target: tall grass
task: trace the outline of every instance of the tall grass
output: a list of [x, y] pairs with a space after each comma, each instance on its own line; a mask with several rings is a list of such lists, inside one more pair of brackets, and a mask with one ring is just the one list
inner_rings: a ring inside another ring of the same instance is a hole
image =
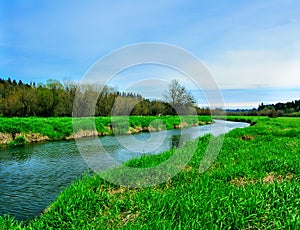
[[[212, 121], [210, 116], [184, 116], [181, 118], [177, 116], [164, 116], [160, 117], [154, 116], [135, 116], [125, 117], [119, 116], [121, 117], [107, 117], [85, 118], [76, 118], [76, 128], [75, 132], [82, 130], [91, 130], [96, 129], [99, 134], [113, 134], [111, 127], [113, 123], [113, 128], [119, 128], [118, 133], [127, 133], [130, 127], [134, 128], [138, 127], [145, 128], [156, 123], [163, 124], [161, 127], [166, 127], [166, 129], [174, 129], [174, 127], [184, 121], [188, 123], [188, 125], [193, 125], [197, 122], [201, 125]], [[0, 117], [0, 133], [8, 133], [14, 136], [16, 133], [37, 133], [46, 136], [51, 140], [59, 140], [67, 138], [73, 134], [73, 129], [72, 118], [66, 117], [61, 117], [45, 118], [35, 117], [21, 118], [17, 117], [13, 118], [8, 118]]]
[[[0, 217], [0, 228], [41, 229], [180, 229], [282, 229], [300, 229], [300, 221], [300, 122], [299, 118], [255, 118], [258, 124], [242, 129], [236, 129], [225, 135], [224, 143], [216, 160], [206, 172], [200, 174], [199, 167], [210, 138], [220, 138], [207, 135], [196, 140], [198, 147], [192, 159], [180, 173], [162, 184], [147, 188], [131, 188], [114, 185], [104, 180], [96, 174], [92, 176], [84, 175], [59, 195], [56, 201], [52, 203], [47, 213], [26, 223], [15, 221], [8, 217]], [[129, 161], [127, 165], [133, 167], [150, 167], [166, 160], [173, 154], [173, 149], [159, 155], [143, 157]], [[181, 148], [182, 152], [189, 151], [190, 142]]]

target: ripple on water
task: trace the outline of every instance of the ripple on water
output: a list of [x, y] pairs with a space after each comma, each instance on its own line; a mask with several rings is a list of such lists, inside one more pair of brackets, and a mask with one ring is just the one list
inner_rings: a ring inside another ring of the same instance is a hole
[[[51, 142], [29, 145], [22, 147], [13, 147], [0, 150], [0, 188], [0, 203], [1, 207], [0, 211], [0, 215], [9, 214], [20, 220], [25, 220], [40, 214], [42, 210], [46, 208], [50, 202], [54, 201], [59, 192], [77, 178], [81, 176], [83, 172], [88, 170], [88, 167], [78, 151], [75, 141], [57, 141]], [[177, 136], [182, 134], [182, 138], [186, 140], [198, 138], [197, 137], [211, 132], [211, 124], [206, 126], [188, 128], [181, 130], [168, 130], [165, 135], [161, 132], [151, 133], [158, 138], [152, 138], [159, 140], [165, 138], [162, 144], [158, 147], [156, 143], [149, 143], [150, 133], [140, 133], [133, 136], [139, 141], [147, 141], [148, 146], [143, 149], [152, 149], [151, 154], [156, 154], [176, 146]], [[108, 136], [106, 137], [101, 137], [101, 141], [109, 154], [120, 163], [147, 152], [143, 151], [131, 152], [127, 150], [137, 146], [130, 146], [129, 142], [127, 148], [122, 147], [114, 137]], [[246, 123], [226, 122], [226, 132], [236, 128], [242, 128], [248, 126]], [[96, 138], [86, 138], [81, 143], [88, 148], [92, 148], [99, 140]], [[128, 143], [129, 136], [124, 135], [123, 137]], [[216, 121], [215, 125], [223, 121]]]

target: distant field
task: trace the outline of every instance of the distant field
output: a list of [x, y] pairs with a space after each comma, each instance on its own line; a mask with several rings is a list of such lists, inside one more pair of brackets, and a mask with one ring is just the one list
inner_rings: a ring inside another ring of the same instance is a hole
[[[0, 217], [0, 229], [7, 229], [69, 229], [182, 229], [252, 229], [300, 229], [300, 118], [281, 118], [243, 117], [257, 124], [243, 129], [236, 129], [225, 135], [223, 146], [216, 160], [206, 172], [200, 174], [199, 167], [210, 138], [209, 134], [194, 141], [198, 144], [198, 149], [190, 162], [180, 173], [163, 184], [148, 188], [132, 189], [111, 184], [103, 180], [98, 175], [90, 176], [84, 176], [75, 182], [59, 195], [57, 199], [50, 207], [46, 214], [26, 223], [16, 221], [8, 217]], [[144, 156], [138, 159], [134, 159], [126, 163], [130, 167], [150, 167], [168, 159], [173, 154], [173, 150], [154, 156]], [[180, 149], [181, 153], [188, 152], [191, 143], [189, 142]], [[232, 120], [239, 118], [233, 117], [228, 117]]]
[[[104, 117], [88, 118], [76, 118], [76, 128], [75, 132], [79, 132], [83, 130], [91, 130], [96, 129], [99, 135], [110, 135], [114, 134], [111, 128], [113, 128], [117, 133], [138, 132], [149, 128], [153, 130], [178, 128], [181, 123], [189, 126], [197, 124], [202, 125], [212, 121], [210, 116], [183, 116], [182, 120], [177, 116], [130, 116], [129, 119], [121, 116], [119, 117]], [[72, 118], [68, 117], [41, 118], [37, 117], [19, 118], [20, 117], [12, 118], [6, 118], [0, 117], [0, 133], [5, 134], [9, 134], [8, 138], [13, 139], [14, 136], [25, 136], [29, 142], [30, 135], [25, 135], [31, 133], [41, 135], [47, 137], [47, 140], [60, 140], [69, 138], [73, 133], [73, 129]], [[1, 145], [1, 138], [0, 143]]]

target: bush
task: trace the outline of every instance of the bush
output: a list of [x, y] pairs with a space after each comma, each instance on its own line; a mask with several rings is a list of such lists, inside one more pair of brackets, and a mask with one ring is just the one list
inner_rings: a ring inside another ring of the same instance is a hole
[[26, 141], [25, 137], [21, 136], [19, 136], [15, 138], [16, 139], [8, 143], [9, 146], [24, 146], [26, 143]]
[[267, 114], [268, 116], [268, 117], [272, 118], [276, 118], [277, 117], [277, 113], [275, 109], [271, 109], [273, 110], [268, 110]]

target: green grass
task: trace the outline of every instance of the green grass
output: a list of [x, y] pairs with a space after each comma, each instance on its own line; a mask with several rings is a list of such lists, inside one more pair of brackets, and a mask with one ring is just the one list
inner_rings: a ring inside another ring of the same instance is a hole
[[72, 134], [72, 118], [41, 118], [37, 117], [21, 118], [17, 117], [13, 118], [8, 118], [0, 117], [0, 133], [8, 133], [12, 134], [21, 133], [38, 133], [47, 136], [51, 139], [62, 139]]
[[24, 146], [26, 143], [26, 141], [24, 137], [23, 136], [19, 136], [17, 137], [12, 141], [8, 143], [8, 146]]
[[300, 117], [300, 111], [298, 112], [294, 112], [290, 114], [288, 114], [289, 116], [296, 117]]
[[[59, 195], [56, 201], [52, 203], [47, 213], [25, 223], [15, 221], [9, 217], [0, 217], [0, 229], [145, 229], [251, 229], [300, 229], [300, 118], [281, 118], [243, 117], [251, 122], [256, 121], [255, 125], [242, 129], [236, 129], [225, 135], [223, 146], [216, 160], [206, 172], [200, 174], [199, 167], [210, 137], [215, 138], [207, 135], [194, 141], [199, 144], [197, 150], [192, 159], [179, 174], [162, 184], [147, 188], [131, 188], [114, 185], [107, 182], [97, 175], [89, 176], [84, 176], [76, 181]], [[174, 154], [173, 149], [159, 155], [151, 156], [144, 156], [138, 159], [134, 159], [126, 163], [127, 166], [144, 168], [156, 165], [164, 161]], [[193, 142], [189, 142], [179, 150], [181, 154], [187, 152]]]
[[[119, 117], [76, 118], [73, 122], [77, 125], [74, 126], [76, 132], [83, 130], [92, 130], [96, 129], [100, 135], [106, 135], [113, 134], [109, 127], [112, 126], [118, 134], [124, 134], [129, 131], [129, 127], [135, 128], [138, 127], [145, 128], [151, 125], [156, 127], [152, 128], [159, 128], [174, 129], [174, 125], [178, 125], [183, 121], [187, 122], [189, 126], [197, 122], [201, 125], [211, 121], [211, 116], [185, 116], [181, 117], [164, 116], [160, 117], [152, 116], [137, 116], [123, 117]], [[73, 134], [73, 127], [72, 118], [66, 117], [61, 117], [45, 118], [35, 117], [21, 118], [17, 117], [13, 118], [8, 118], [0, 117], [0, 133], [8, 133], [12, 135], [20, 133], [37, 133], [46, 136], [51, 140], [60, 140], [65, 139]]]

